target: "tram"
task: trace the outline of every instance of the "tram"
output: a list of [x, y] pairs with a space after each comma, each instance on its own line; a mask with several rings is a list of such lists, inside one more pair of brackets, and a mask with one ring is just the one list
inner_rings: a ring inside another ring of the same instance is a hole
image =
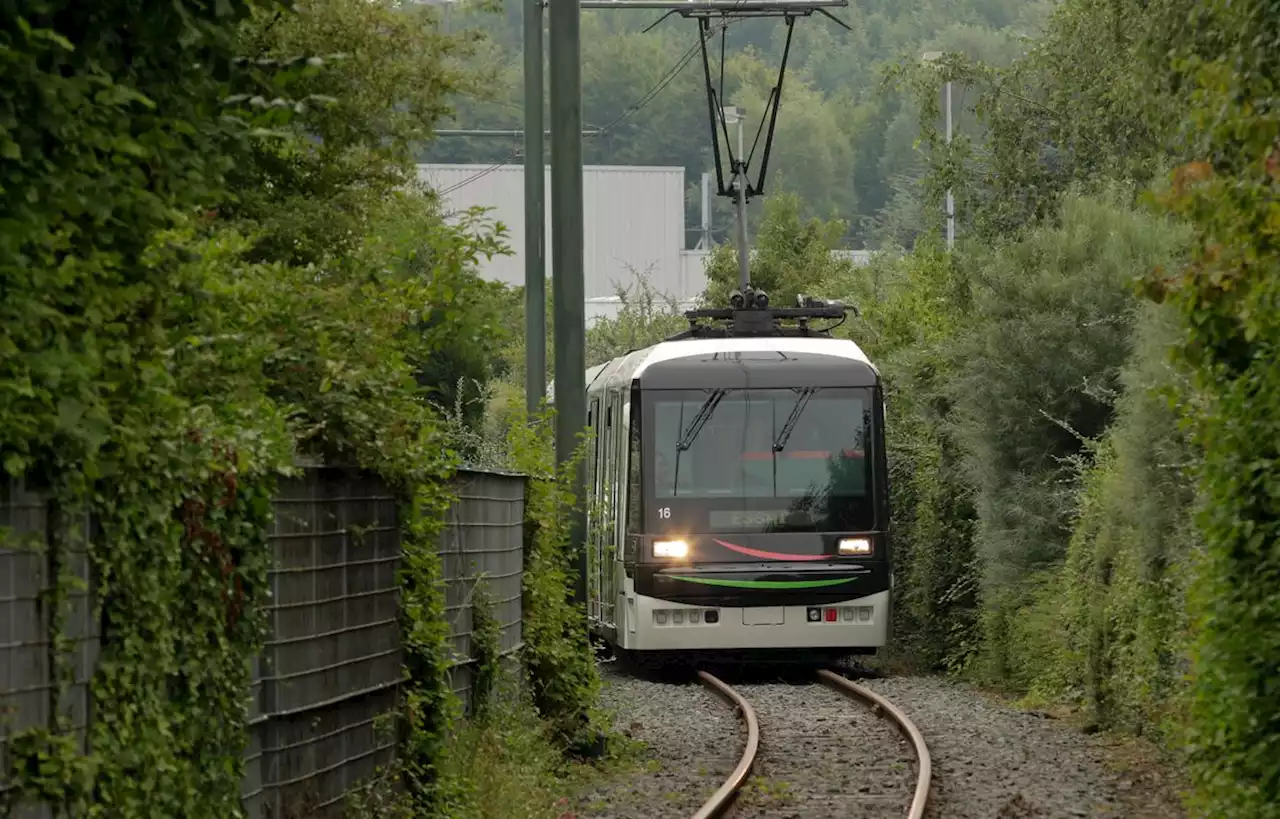
[[730, 308], [689, 311], [690, 329], [657, 344], [628, 353], [586, 371], [588, 424], [594, 432], [588, 475], [588, 605], [591, 632], [628, 657], [661, 662], [732, 654], [746, 660], [831, 660], [850, 654], [872, 654], [888, 640], [892, 581], [883, 391], [878, 370], [854, 341], [833, 338], [821, 320], [844, 321], [845, 306], [800, 296], [796, 308], [770, 309], [765, 293], [735, 292]]

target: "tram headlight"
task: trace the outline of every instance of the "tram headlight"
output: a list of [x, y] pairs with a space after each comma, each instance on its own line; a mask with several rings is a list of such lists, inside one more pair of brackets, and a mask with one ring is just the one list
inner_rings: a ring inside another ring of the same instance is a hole
[[866, 538], [842, 538], [838, 544], [838, 550], [840, 555], [855, 556], [867, 556], [871, 555], [873, 550], [871, 541]]
[[681, 559], [687, 557], [689, 550], [687, 542], [683, 540], [657, 540], [653, 542], [653, 553], [655, 557], [662, 558], [666, 558]]

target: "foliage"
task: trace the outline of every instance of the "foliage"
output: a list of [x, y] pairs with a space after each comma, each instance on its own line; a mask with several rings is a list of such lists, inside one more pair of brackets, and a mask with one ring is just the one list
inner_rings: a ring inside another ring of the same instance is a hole
[[[839, 220], [827, 221], [815, 218], [802, 219], [799, 196], [783, 193], [766, 199], [763, 217], [750, 259], [751, 285], [770, 294], [771, 303], [793, 307], [796, 295], [807, 291], [815, 282], [824, 282], [852, 275], [852, 261], [831, 255], [846, 227]], [[729, 293], [738, 286], [738, 251], [735, 245], [723, 244], [715, 248], [706, 263], [707, 288], [702, 300], [709, 305], [727, 305]]]
[[[1170, 11], [1169, 28], [1176, 32], [1170, 78], [1185, 102], [1185, 151], [1196, 159], [1177, 172], [1166, 205], [1195, 226], [1196, 254], [1188, 267], [1153, 280], [1153, 294], [1174, 303], [1186, 323], [1182, 347], [1206, 399], [1194, 429], [1205, 456], [1199, 477], [1206, 504], [1198, 518], [1206, 557], [1191, 597], [1196, 630], [1191, 745], [1196, 809], [1226, 818], [1280, 816], [1280, 777], [1275, 750], [1280, 731], [1280, 702], [1272, 684], [1280, 667], [1280, 597], [1276, 592], [1280, 522], [1277, 487], [1280, 483], [1280, 374], [1275, 365], [1280, 349], [1280, 111], [1275, 104], [1275, 79], [1280, 73], [1280, 53], [1273, 47], [1279, 36], [1280, 7], [1272, 0], [1247, 2], [1211, 2], [1189, 9], [1178, 4]], [[1187, 13], [1180, 25], [1173, 12]]]
[[926, 240], [911, 255], [875, 257], [870, 266], [824, 285], [827, 290], [853, 294], [855, 303], [865, 306], [860, 316], [836, 331], [860, 344], [885, 377], [895, 585], [893, 656], [909, 664], [929, 669], [963, 667], [977, 648], [976, 613], [978, 586], [974, 551], [972, 490], [963, 468], [961, 449], [954, 430], [953, 403], [945, 393], [957, 367], [948, 352], [963, 327], [971, 299], [967, 269]]
[[[55, 565], [65, 567], [68, 551], [86, 545], [98, 585], [95, 617], [103, 629], [101, 655], [91, 681], [93, 722], [87, 755], [78, 754], [62, 701], [69, 667], [62, 615], [53, 616], [58, 719], [13, 738], [10, 757], [13, 800], [44, 799], [61, 816], [226, 816], [238, 810], [248, 658], [259, 650], [265, 626], [258, 604], [265, 587], [265, 535], [274, 476], [289, 463], [284, 414], [249, 390], [204, 389], [188, 351], [225, 340], [193, 338], [191, 306], [200, 299], [200, 263], [161, 237], [189, 211], [215, 201], [254, 121], [224, 103], [232, 87], [252, 87], [259, 74], [235, 63], [234, 28], [255, 6], [247, 3], [103, 3], [89, 10], [49, 1], [6, 11], [0, 60], [6, 80], [0, 101], [0, 186], [5, 191], [0, 244], [0, 350], [0, 461], [6, 474], [50, 490], [54, 517], [49, 548]], [[57, 577], [51, 603], [56, 612], [66, 607], [65, 578]], [[68, 522], [87, 512], [97, 520], [93, 536]], [[233, 366], [255, 360], [251, 347], [229, 357]]]
[[252, 59], [279, 59], [301, 54], [335, 56], [335, 69], [314, 72], [296, 82], [297, 90], [331, 102], [302, 109], [279, 138], [258, 143], [253, 162], [242, 164], [234, 177], [236, 200], [221, 207], [221, 215], [256, 240], [251, 259], [339, 264], [370, 235], [381, 213], [389, 206], [402, 211], [417, 204], [405, 217], [429, 224], [433, 215], [430, 201], [418, 196], [386, 202], [389, 192], [417, 188], [411, 148], [432, 134], [436, 121], [450, 113], [448, 95], [468, 90], [470, 81], [453, 62], [470, 51], [472, 38], [438, 33], [433, 23], [434, 12], [425, 6], [401, 4], [392, 0], [295, 0], [291, 14], [281, 16], [268, 9], [255, 15], [241, 28], [240, 47]]
[[377, 221], [374, 242], [359, 251], [356, 257], [361, 263], [377, 266], [399, 278], [416, 279], [426, 282], [425, 299], [406, 332], [420, 336], [416, 341], [419, 351], [410, 357], [419, 383], [435, 403], [449, 406], [466, 397], [456, 391], [461, 381], [484, 383], [507, 372], [500, 354], [519, 331], [501, 307], [510, 297], [503, 285], [482, 280], [477, 271], [479, 261], [510, 252], [505, 242], [505, 226], [488, 218], [479, 208], [460, 214], [448, 225], [435, 210], [423, 211], [421, 196], [391, 195], [405, 206]]
[[622, 304], [616, 317], [601, 319], [586, 330], [586, 360], [588, 367], [595, 366], [632, 351], [649, 346], [685, 329], [688, 325], [678, 304], [671, 296], [660, 294], [643, 275], [637, 275], [633, 292], [620, 288], [616, 293]]
[[[455, 785], [456, 796], [445, 815], [452, 819], [561, 819], [566, 815], [565, 800], [556, 796], [563, 786], [565, 767], [545, 723], [538, 718], [527, 693], [513, 675], [503, 674], [496, 679], [490, 703], [484, 712], [459, 722], [449, 736], [441, 776]], [[393, 785], [402, 772], [400, 764], [395, 763], [348, 795], [346, 815], [366, 819], [412, 819], [422, 815]]]
[[[1069, 190], [1114, 189], [1118, 182], [1139, 185], [1150, 179], [1161, 161], [1165, 128], [1171, 113], [1166, 97], [1149, 93], [1152, 75], [1145, 56], [1159, 5], [1141, 1], [1076, 0], [1058, 5], [1041, 35], [1019, 57], [1004, 67], [984, 60], [977, 53], [953, 51], [934, 64], [902, 63], [887, 74], [918, 103], [920, 136], [927, 147], [932, 167], [924, 179], [927, 207], [939, 210], [946, 189], [955, 192], [958, 233], [990, 240], [1017, 235], [1040, 222], [1057, 220], [1061, 198]], [[944, 82], [952, 82], [954, 99], [971, 98], [972, 126], [957, 129], [949, 146], [940, 132], [940, 92]]]
[[[411, 72], [385, 61], [388, 41], [414, 33], [392, 7], [337, 0], [306, 5], [324, 24], [267, 4], [106, 4], [90, 13], [39, 3], [24, 20], [11, 12], [3, 32], [6, 85], [0, 115], [6, 229], [0, 247], [4, 363], [0, 365], [0, 461], [8, 475], [50, 490], [56, 522], [91, 516], [93, 532], [55, 525], [48, 548], [56, 566], [84, 542], [92, 564], [103, 647], [91, 681], [90, 753], [80, 754], [65, 717], [12, 738], [13, 800], [44, 799], [62, 816], [236, 816], [239, 806], [250, 659], [261, 649], [273, 486], [299, 453], [361, 466], [387, 477], [403, 500], [402, 628], [408, 672], [404, 771], [418, 810], [428, 812], [457, 800], [457, 784], [439, 771], [457, 709], [445, 675], [449, 658], [437, 542], [453, 462], [424, 393], [424, 363], [465, 344], [482, 357], [495, 328], [467, 298], [492, 291], [475, 277], [474, 261], [503, 248], [478, 217], [447, 227], [427, 196], [397, 189], [411, 165], [406, 145], [441, 110], [427, 105], [438, 45], [399, 51], [421, 61]], [[387, 75], [422, 79], [408, 121], [381, 112]], [[312, 196], [326, 200], [326, 216], [343, 218], [310, 235], [288, 216]], [[308, 60], [291, 51], [356, 41], [354, 60]], [[57, 677], [65, 683], [70, 664], [60, 615], [53, 618]], [[58, 578], [50, 600], [59, 612], [67, 607], [66, 578]], [[328, 90], [346, 119], [317, 110]], [[283, 156], [306, 171], [292, 178], [276, 163]], [[312, 128], [325, 132], [327, 143], [303, 147]]]
[[468, 783], [465, 797], [448, 817], [460, 819], [556, 819], [564, 814], [557, 796], [562, 761], [545, 723], [537, 718], [526, 693], [510, 680], [495, 691], [494, 703], [486, 715], [465, 724], [451, 737], [445, 774], [453, 780]]
[[1060, 227], [1045, 226], [1029, 234], [1025, 240], [976, 257], [970, 327], [954, 348], [959, 365], [949, 391], [957, 409], [957, 430], [968, 456], [966, 466], [974, 486], [987, 589], [1008, 588], [1024, 575], [1058, 564], [1068, 539], [1076, 484], [1074, 457], [1085, 454], [1081, 443], [1099, 436], [1111, 420], [1119, 368], [1127, 357], [1135, 302], [1130, 286], [1134, 272], [1172, 261], [1181, 236], [1174, 227], [1106, 201], [1071, 197], [1063, 207]]
[[473, 713], [484, 715], [492, 702], [495, 687], [501, 672], [501, 625], [495, 616], [493, 601], [485, 578], [478, 578], [473, 584], [470, 603], [474, 668], [474, 675], [472, 679], [471, 704]]
[[583, 546], [569, 542], [570, 517], [576, 501], [572, 489], [577, 466], [587, 449], [580, 445], [573, 458], [557, 466], [554, 461], [554, 415], [549, 411], [533, 419], [516, 412], [508, 432], [514, 466], [531, 477], [526, 499], [524, 596], [525, 606], [523, 659], [535, 707], [550, 726], [554, 737], [567, 748], [584, 747], [597, 741], [599, 730], [595, 710], [600, 684], [582, 608], [568, 599], [576, 573], [574, 554]]
[[[319, 266], [332, 276], [370, 268], [404, 277], [429, 278], [431, 309], [424, 309], [415, 326], [429, 355], [413, 356], [420, 383], [445, 404], [452, 404], [452, 391], [459, 378], [486, 380], [495, 375], [494, 362], [509, 333], [490, 308], [502, 286], [481, 281], [473, 268], [477, 260], [511, 252], [505, 241], [506, 229], [480, 209], [468, 210], [448, 226], [436, 199], [417, 182], [412, 147], [431, 136], [438, 119], [449, 114], [448, 96], [471, 89], [475, 80], [456, 63], [476, 48], [475, 36], [439, 33], [433, 9], [382, 0], [305, 0], [287, 17], [262, 13], [243, 28], [241, 49], [257, 58], [277, 58], [299, 53], [336, 55], [333, 66], [307, 74], [295, 83], [298, 91], [333, 103], [304, 108], [279, 138], [258, 144], [254, 162], [243, 164], [234, 177], [236, 200], [220, 209], [222, 219], [254, 241], [248, 258]], [[452, 238], [463, 234], [480, 240], [461, 244]]]
[[1049, 638], [1055, 655], [1034, 673], [1030, 686], [1046, 698], [1080, 703], [1094, 724], [1118, 727], [1136, 734], [1152, 734], [1173, 746], [1181, 729], [1168, 723], [1169, 717], [1182, 715], [1183, 678], [1189, 629], [1185, 603], [1187, 586], [1198, 550], [1191, 516], [1197, 502], [1188, 474], [1195, 452], [1188, 437], [1178, 424], [1181, 410], [1169, 399], [1188, 392], [1184, 373], [1171, 365], [1166, 352], [1180, 331], [1173, 311], [1146, 305], [1139, 313], [1133, 354], [1120, 373], [1124, 390], [1116, 404], [1116, 420], [1098, 444], [1096, 460], [1086, 474], [1066, 561], [1053, 580], [1062, 597]]
[[[855, 247], [878, 241], [884, 222], [894, 221], [894, 238], [907, 246], [923, 228], [917, 214], [903, 202], [914, 194], [910, 182], [918, 178], [914, 100], [900, 94], [882, 94], [875, 80], [879, 69], [902, 56], [936, 48], [958, 51], [996, 66], [1024, 50], [1023, 38], [1039, 30], [1048, 0], [924, 0], [907, 5], [877, 1], [843, 8], [838, 15], [852, 27], [848, 31], [818, 16], [797, 21], [783, 88], [782, 105], [766, 183], [767, 194], [798, 193], [804, 218], [839, 216], [845, 224], [840, 239]], [[649, 30], [653, 17], [606, 10], [583, 12], [583, 108], [586, 125], [605, 130], [583, 142], [588, 164], [664, 165], [686, 168], [686, 228], [699, 227], [699, 174], [714, 171], [697, 37], [691, 21], [670, 19]], [[523, 90], [520, 44], [521, 9], [518, 0], [504, 0], [499, 11], [452, 7], [449, 27], [456, 31], [481, 31], [487, 37], [465, 64], [484, 73], [489, 85], [465, 92], [457, 101], [456, 128], [519, 129]], [[743, 143], [755, 170], [764, 159], [755, 134], [780, 63], [785, 29], [780, 20], [746, 20], [727, 27], [723, 84], [719, 80], [719, 33], [712, 40], [713, 77], [723, 103], [747, 109]], [[434, 162], [508, 163], [520, 153], [518, 143], [500, 139], [460, 138], [437, 141], [426, 148], [422, 156]], [[733, 244], [734, 204], [725, 196], [713, 202], [714, 241]], [[754, 206], [748, 218], [754, 235], [764, 215]], [[729, 128], [728, 140], [736, 143], [736, 128]]]
[[[0, 186], [5, 191], [0, 254], [3, 324], [0, 414], [5, 420], [4, 466], [12, 475], [38, 464], [70, 465], [95, 456], [106, 442], [115, 419], [112, 397], [128, 386], [139, 346], [154, 352], [168, 270], [141, 262], [155, 234], [171, 225], [176, 212], [204, 204], [219, 194], [221, 175], [232, 165], [236, 118], [217, 116], [234, 70], [233, 26], [252, 8], [249, 3], [225, 3], [214, 10], [195, 4], [99, 4], [91, 15], [51, 1], [23, 10], [7, 9], [3, 33], [5, 90], [0, 98]], [[148, 61], [128, 61], [127, 49], [147, 51]]]

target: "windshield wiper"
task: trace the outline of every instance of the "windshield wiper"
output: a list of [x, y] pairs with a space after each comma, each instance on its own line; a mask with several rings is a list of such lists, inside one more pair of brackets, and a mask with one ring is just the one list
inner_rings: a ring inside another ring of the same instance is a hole
[[773, 444], [773, 452], [779, 452], [783, 450], [802, 412], [809, 400], [819, 389], [815, 387], [801, 388], [801, 393]]
[[702, 405], [677, 444], [677, 451], [687, 451], [691, 446], [693, 441], [712, 414], [720, 401], [729, 390], [720, 388], [714, 389]]

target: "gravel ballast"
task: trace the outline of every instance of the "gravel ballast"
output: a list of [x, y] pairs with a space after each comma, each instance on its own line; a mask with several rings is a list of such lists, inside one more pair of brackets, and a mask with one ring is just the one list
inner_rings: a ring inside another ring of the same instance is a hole
[[[1073, 817], [1130, 817], [1134, 819], [1177, 819], [1183, 816], [1162, 769], [1144, 756], [1124, 757], [1097, 737], [1086, 736], [1058, 720], [1012, 708], [963, 685], [932, 677], [892, 677], [858, 681], [900, 707], [922, 732], [932, 753], [934, 777], [928, 816], [938, 819], [1069, 819]], [[754, 705], [760, 721], [761, 747], [752, 778], [730, 815], [734, 819], [817, 819], [840, 817], [896, 819], [905, 816], [916, 776], [913, 751], [887, 721], [873, 715], [868, 706], [819, 684], [777, 683], [720, 675]], [[604, 704], [617, 713], [618, 727], [647, 744], [647, 763], [624, 772], [575, 800], [577, 817], [628, 819], [689, 817], [731, 772], [743, 749], [745, 729], [728, 704], [696, 682], [653, 681], [621, 672], [612, 664], [605, 666]]]
[[751, 780], [729, 815], [735, 819], [805, 819], [809, 817], [840, 817], [844, 819], [873, 819], [906, 816], [916, 779], [913, 749], [888, 722], [874, 715], [867, 706], [815, 681], [798, 684], [738, 684], [734, 687], [752, 704], [760, 721], [761, 746]]
[[1176, 819], [1184, 815], [1161, 771], [1147, 763], [1125, 770], [1117, 769], [1118, 755], [1104, 746], [1101, 740], [1085, 735], [1058, 720], [1003, 705], [963, 685], [936, 677], [890, 677], [861, 683], [891, 701], [915, 723], [925, 737], [934, 761], [930, 816], [948, 819], [1068, 819], [1072, 817], [1126, 817], [1130, 819]]
[[618, 672], [612, 663], [602, 667], [605, 685], [601, 705], [617, 714], [616, 728], [647, 745], [646, 763], [638, 771], [629, 771], [577, 798], [576, 816], [580, 819], [596, 817], [615, 819], [639, 819], [690, 816], [708, 799], [733, 770], [741, 756], [746, 731], [731, 705], [702, 685], [692, 681], [678, 683], [653, 681]]

